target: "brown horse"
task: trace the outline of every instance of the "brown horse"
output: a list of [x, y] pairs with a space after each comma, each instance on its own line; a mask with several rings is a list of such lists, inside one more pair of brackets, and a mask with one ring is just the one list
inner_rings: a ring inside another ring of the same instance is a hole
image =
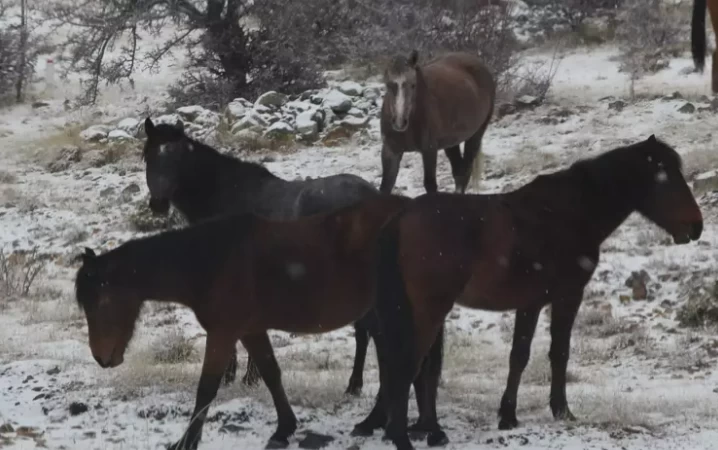
[[[694, 0], [691, 28], [691, 36], [692, 54], [697, 70], [702, 73], [705, 64], [706, 48], [706, 37], [705, 22], [706, 10], [708, 8], [714, 33], [718, 37], [718, 0]], [[718, 49], [713, 51], [712, 62], [712, 91], [718, 94]]]
[[[412, 201], [385, 226], [379, 237], [378, 294], [376, 308], [381, 328], [375, 339], [380, 365], [381, 384], [377, 408], [355, 428], [355, 434], [367, 434], [386, 424], [386, 433], [400, 450], [413, 448], [407, 437], [407, 402], [410, 384], [416, 377], [424, 383], [419, 422], [413, 428], [427, 432], [430, 446], [448, 441], [436, 420], [435, 399], [441, 364], [442, 329], [445, 316], [456, 303], [468, 307], [495, 311], [516, 310], [515, 327], [507, 385], [499, 408], [499, 429], [517, 427], [516, 402], [521, 375], [529, 360], [530, 347], [541, 308], [551, 303], [551, 346], [549, 354], [552, 368], [550, 407], [555, 418], [574, 420], [566, 399], [566, 375], [572, 327], [585, 289], [598, 263], [601, 243], [632, 213], [636, 211], [672, 235], [677, 244], [699, 239], [703, 226], [702, 214], [681, 172], [682, 161], [674, 149], [652, 136], [644, 141], [578, 162], [568, 168], [549, 175], [543, 175], [514, 192], [492, 195], [427, 194]], [[387, 409], [378, 406], [384, 400]]]
[[[450, 162], [457, 192], [464, 193], [472, 176], [477, 188], [481, 173], [481, 141], [493, 114], [496, 86], [491, 71], [474, 55], [463, 53], [450, 53], [432, 60], [423, 65], [418, 65], [418, 54], [415, 49], [408, 57], [395, 57], [385, 71], [384, 76], [386, 91], [383, 101], [380, 125], [383, 143], [381, 152], [382, 170], [381, 192], [390, 193], [395, 185], [403, 153], [417, 151], [421, 153], [424, 167], [424, 186], [427, 193], [437, 192], [436, 169], [438, 151], [444, 149]], [[464, 152], [462, 157], [460, 146], [464, 142]]]
[[171, 449], [196, 449], [200, 439], [209, 404], [214, 398], [238, 339], [256, 363], [261, 376], [271, 393], [278, 414], [278, 428], [269, 441], [268, 448], [285, 448], [298, 424], [283, 389], [280, 371], [267, 334], [268, 329], [299, 333], [324, 333], [350, 324], [364, 317], [374, 304], [375, 244], [380, 227], [410, 199], [398, 196], [380, 195], [329, 214], [309, 216], [295, 221], [274, 222], [247, 213], [207, 221], [190, 227], [130, 241], [100, 256], [86, 248], [76, 279], [76, 299], [86, 314], [91, 352], [102, 368], [115, 367], [122, 363], [125, 350], [132, 336], [141, 305], [148, 299], [182, 304], [192, 309], [199, 323], [207, 332], [205, 355], [194, 409], [187, 432]]

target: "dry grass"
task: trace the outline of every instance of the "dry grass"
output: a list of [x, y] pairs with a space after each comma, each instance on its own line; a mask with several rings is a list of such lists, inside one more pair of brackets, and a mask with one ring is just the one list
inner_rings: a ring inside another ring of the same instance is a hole
[[17, 182], [17, 177], [13, 174], [9, 172], [2, 170], [0, 170], [0, 184], [13, 184]]
[[522, 146], [518, 147], [509, 157], [499, 159], [497, 158], [491, 160], [487, 166], [492, 170], [491, 178], [514, 176], [519, 174], [523, 174], [527, 176], [534, 176], [541, 171], [558, 168], [561, 163], [558, 157], [554, 154], [541, 151], [538, 146], [531, 142], [527, 142]]
[[56, 155], [58, 151], [64, 147], [80, 147], [87, 143], [80, 137], [80, 133], [91, 125], [90, 123], [74, 123], [58, 129], [57, 132], [48, 135], [32, 142], [32, 146], [36, 149], [33, 156], [37, 159], [43, 161], [51, 159]]

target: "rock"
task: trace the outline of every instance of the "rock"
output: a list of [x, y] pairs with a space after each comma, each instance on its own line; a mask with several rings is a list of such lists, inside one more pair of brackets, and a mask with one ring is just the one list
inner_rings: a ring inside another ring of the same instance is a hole
[[319, 434], [311, 431], [307, 431], [304, 437], [298, 444], [299, 448], [313, 450], [317, 450], [326, 447], [327, 445], [335, 440], [335, 438], [331, 436]]
[[140, 194], [140, 187], [136, 183], [132, 183], [122, 190], [121, 195], [121, 200], [126, 203], [131, 201], [134, 195]]
[[75, 416], [84, 413], [88, 411], [88, 408], [86, 404], [79, 402], [74, 402], [70, 404], [69, 409], [70, 415]]
[[340, 145], [344, 143], [349, 140], [356, 131], [350, 127], [342, 126], [338, 124], [334, 124], [327, 130], [326, 134], [322, 137], [321, 142], [326, 146], [330, 147]]
[[696, 111], [696, 107], [691, 103], [687, 102], [677, 110], [682, 113], [691, 114], [695, 112]]
[[295, 131], [293, 127], [289, 124], [281, 121], [277, 121], [268, 127], [264, 134], [266, 137], [277, 140], [286, 140], [294, 136]]
[[295, 126], [299, 134], [304, 138], [314, 138], [318, 133], [319, 129], [319, 125], [316, 119], [315, 121], [316, 112], [311, 110], [300, 113], [295, 120]]
[[287, 95], [274, 91], [268, 91], [260, 96], [255, 103], [255, 107], [259, 105], [267, 107], [269, 106], [276, 107], [280, 107], [287, 102]]
[[619, 112], [623, 110], [627, 105], [627, 103], [621, 100], [615, 100], [617, 101], [610, 102], [608, 105], [608, 109], [611, 110], [615, 110]]
[[204, 107], [197, 105], [190, 106], [178, 107], [176, 111], [180, 118], [186, 121], [190, 122], [194, 122], [197, 117], [205, 111]]
[[354, 107], [352, 107], [347, 113], [348, 116], [358, 117], [362, 118], [366, 116], [366, 112], [361, 110], [361, 109]]
[[138, 119], [132, 118], [125, 118], [117, 124], [116, 128], [125, 132], [133, 137], [137, 137], [138, 133], [142, 124]]
[[32, 103], [31, 106], [33, 109], [37, 109], [47, 107], [49, 106], [49, 103], [41, 101], [36, 101]]
[[497, 108], [497, 118], [499, 118], [515, 113], [517, 110], [516, 106], [512, 103], [504, 102], [505, 103], [500, 103]]
[[236, 138], [247, 141], [252, 141], [257, 140], [261, 138], [261, 134], [253, 129], [244, 129], [237, 132], [238, 133], [233, 133]]
[[268, 116], [272, 114], [274, 110], [270, 107], [258, 104], [257, 104], [253, 106], [253, 111], [261, 115], [263, 115]]
[[632, 298], [635, 300], [646, 300], [648, 297], [648, 292], [647, 283], [652, 279], [645, 270], [637, 271], [632, 272], [630, 277], [626, 281], [624, 286], [629, 287], [632, 289]]
[[352, 101], [350, 97], [342, 93], [337, 90], [330, 90], [323, 98], [323, 105], [324, 105], [331, 109], [334, 113], [341, 114], [348, 112], [352, 107]]
[[311, 103], [298, 101], [293, 101], [286, 103], [283, 107], [283, 109], [288, 111], [293, 114], [297, 114], [308, 111], [313, 111], [317, 110], [317, 107]]
[[115, 191], [116, 190], [112, 187], [108, 187], [106, 188], [101, 190], [99, 194], [100, 198], [106, 198], [111, 196], [114, 195]]
[[249, 113], [232, 126], [231, 131], [232, 135], [237, 135], [237, 133], [243, 130], [247, 130], [260, 131], [265, 128], [268, 124], [266, 120], [261, 116], [253, 111]]
[[541, 102], [539, 98], [529, 95], [524, 95], [516, 98], [514, 102], [516, 106], [524, 108], [528, 108], [538, 106]]
[[103, 125], [94, 125], [84, 130], [79, 134], [82, 139], [91, 142], [97, 142], [103, 139], [107, 138], [108, 132], [110, 131], [107, 126]]
[[55, 366], [55, 367], [46, 371], [46, 374], [51, 376], [59, 374], [61, 371], [59, 367], [57, 366]]
[[695, 177], [693, 184], [693, 188], [695, 195], [699, 195], [706, 192], [714, 191], [718, 191], [718, 170], [713, 170], [711, 171], [702, 173]]
[[366, 87], [363, 92], [363, 96], [364, 98], [373, 102], [378, 101], [382, 96], [382, 89], [379, 87], [373, 86], [375, 87]]
[[183, 122], [178, 114], [165, 114], [167, 115], [162, 115], [152, 119], [152, 120], [155, 125], [162, 124], [168, 124], [176, 126], [183, 126]]
[[82, 157], [82, 151], [77, 147], [63, 147], [60, 151], [57, 157], [53, 161], [48, 164], [48, 172], [54, 173], [69, 169], [72, 165], [81, 161]]
[[351, 81], [345, 81], [340, 83], [337, 88], [339, 92], [352, 97], [357, 97], [363, 95], [364, 88], [358, 83]]
[[367, 127], [369, 123], [369, 117], [360, 117], [348, 116], [338, 122], [338, 126], [342, 127], [347, 128], [355, 132], [359, 130]]
[[[201, 127], [214, 129], [219, 125], [220, 121], [220, 116], [216, 113], [207, 109], [203, 109], [194, 119], [192, 123], [202, 126]], [[210, 130], [204, 130], [205, 132]]]
[[225, 114], [231, 123], [236, 121], [240, 119], [252, 108], [252, 104], [247, 100], [243, 98], [236, 98], [229, 103], [225, 111]]
[[119, 129], [117, 129], [109, 132], [108, 136], [107, 134], [108, 139], [113, 140], [123, 140], [134, 139], [131, 135], [124, 131]]

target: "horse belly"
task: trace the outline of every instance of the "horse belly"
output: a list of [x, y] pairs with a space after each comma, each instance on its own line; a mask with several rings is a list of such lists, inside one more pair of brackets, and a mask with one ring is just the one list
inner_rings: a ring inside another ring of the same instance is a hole
[[519, 309], [527, 307], [541, 301], [547, 292], [545, 284], [537, 277], [529, 275], [521, 277], [511, 277], [507, 270], [499, 274], [488, 271], [477, 271], [469, 280], [456, 302], [461, 305], [470, 308], [494, 311], [502, 311]]

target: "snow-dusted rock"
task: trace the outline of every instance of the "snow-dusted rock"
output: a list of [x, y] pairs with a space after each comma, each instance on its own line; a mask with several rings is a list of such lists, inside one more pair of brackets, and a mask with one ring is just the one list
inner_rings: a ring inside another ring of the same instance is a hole
[[206, 110], [206, 109], [201, 106], [197, 105], [190, 106], [178, 107], [176, 111], [180, 118], [185, 121], [194, 122], [196, 118]]
[[281, 121], [277, 121], [268, 127], [264, 134], [266, 137], [274, 139], [286, 139], [290, 137], [294, 136], [295, 132], [294, 128], [289, 124], [285, 122]]
[[260, 96], [255, 103], [255, 107], [259, 105], [267, 107], [281, 107], [287, 100], [287, 95], [274, 91], [268, 91]]
[[252, 103], [247, 100], [243, 98], [237, 98], [228, 103], [225, 113], [231, 124], [232, 123], [242, 118], [252, 107]]
[[162, 124], [168, 124], [176, 126], [183, 126], [183, 122], [178, 114], [165, 114], [167, 115], [162, 115], [152, 119], [152, 121], [155, 125]]
[[344, 94], [337, 90], [331, 90], [323, 95], [323, 105], [327, 106], [334, 112], [338, 114], [342, 114], [348, 112], [352, 107], [352, 99], [348, 96]]
[[132, 139], [134, 138], [130, 134], [123, 130], [117, 129], [110, 131], [107, 136], [109, 140], [125, 140]]
[[258, 114], [254, 114], [251, 110], [250, 112], [232, 126], [231, 131], [232, 135], [237, 135], [237, 133], [243, 130], [247, 130], [260, 131], [264, 129], [268, 124], [268, 122]]
[[338, 85], [337, 89], [342, 93], [348, 96], [354, 97], [361, 96], [364, 90], [364, 89], [359, 83], [351, 81], [344, 81]]
[[312, 137], [316, 136], [319, 130], [319, 126], [316, 117], [316, 111], [309, 110], [299, 114], [296, 119], [295, 123], [296, 129], [303, 137]]
[[124, 131], [133, 137], [137, 137], [138, 133], [140, 129], [141, 123], [138, 119], [129, 117], [131, 118], [126, 118], [121, 120], [117, 125], [117, 129]]
[[106, 125], [93, 125], [82, 131], [79, 135], [82, 139], [88, 141], [92, 142], [96, 142], [101, 140], [107, 138], [109, 129]]

